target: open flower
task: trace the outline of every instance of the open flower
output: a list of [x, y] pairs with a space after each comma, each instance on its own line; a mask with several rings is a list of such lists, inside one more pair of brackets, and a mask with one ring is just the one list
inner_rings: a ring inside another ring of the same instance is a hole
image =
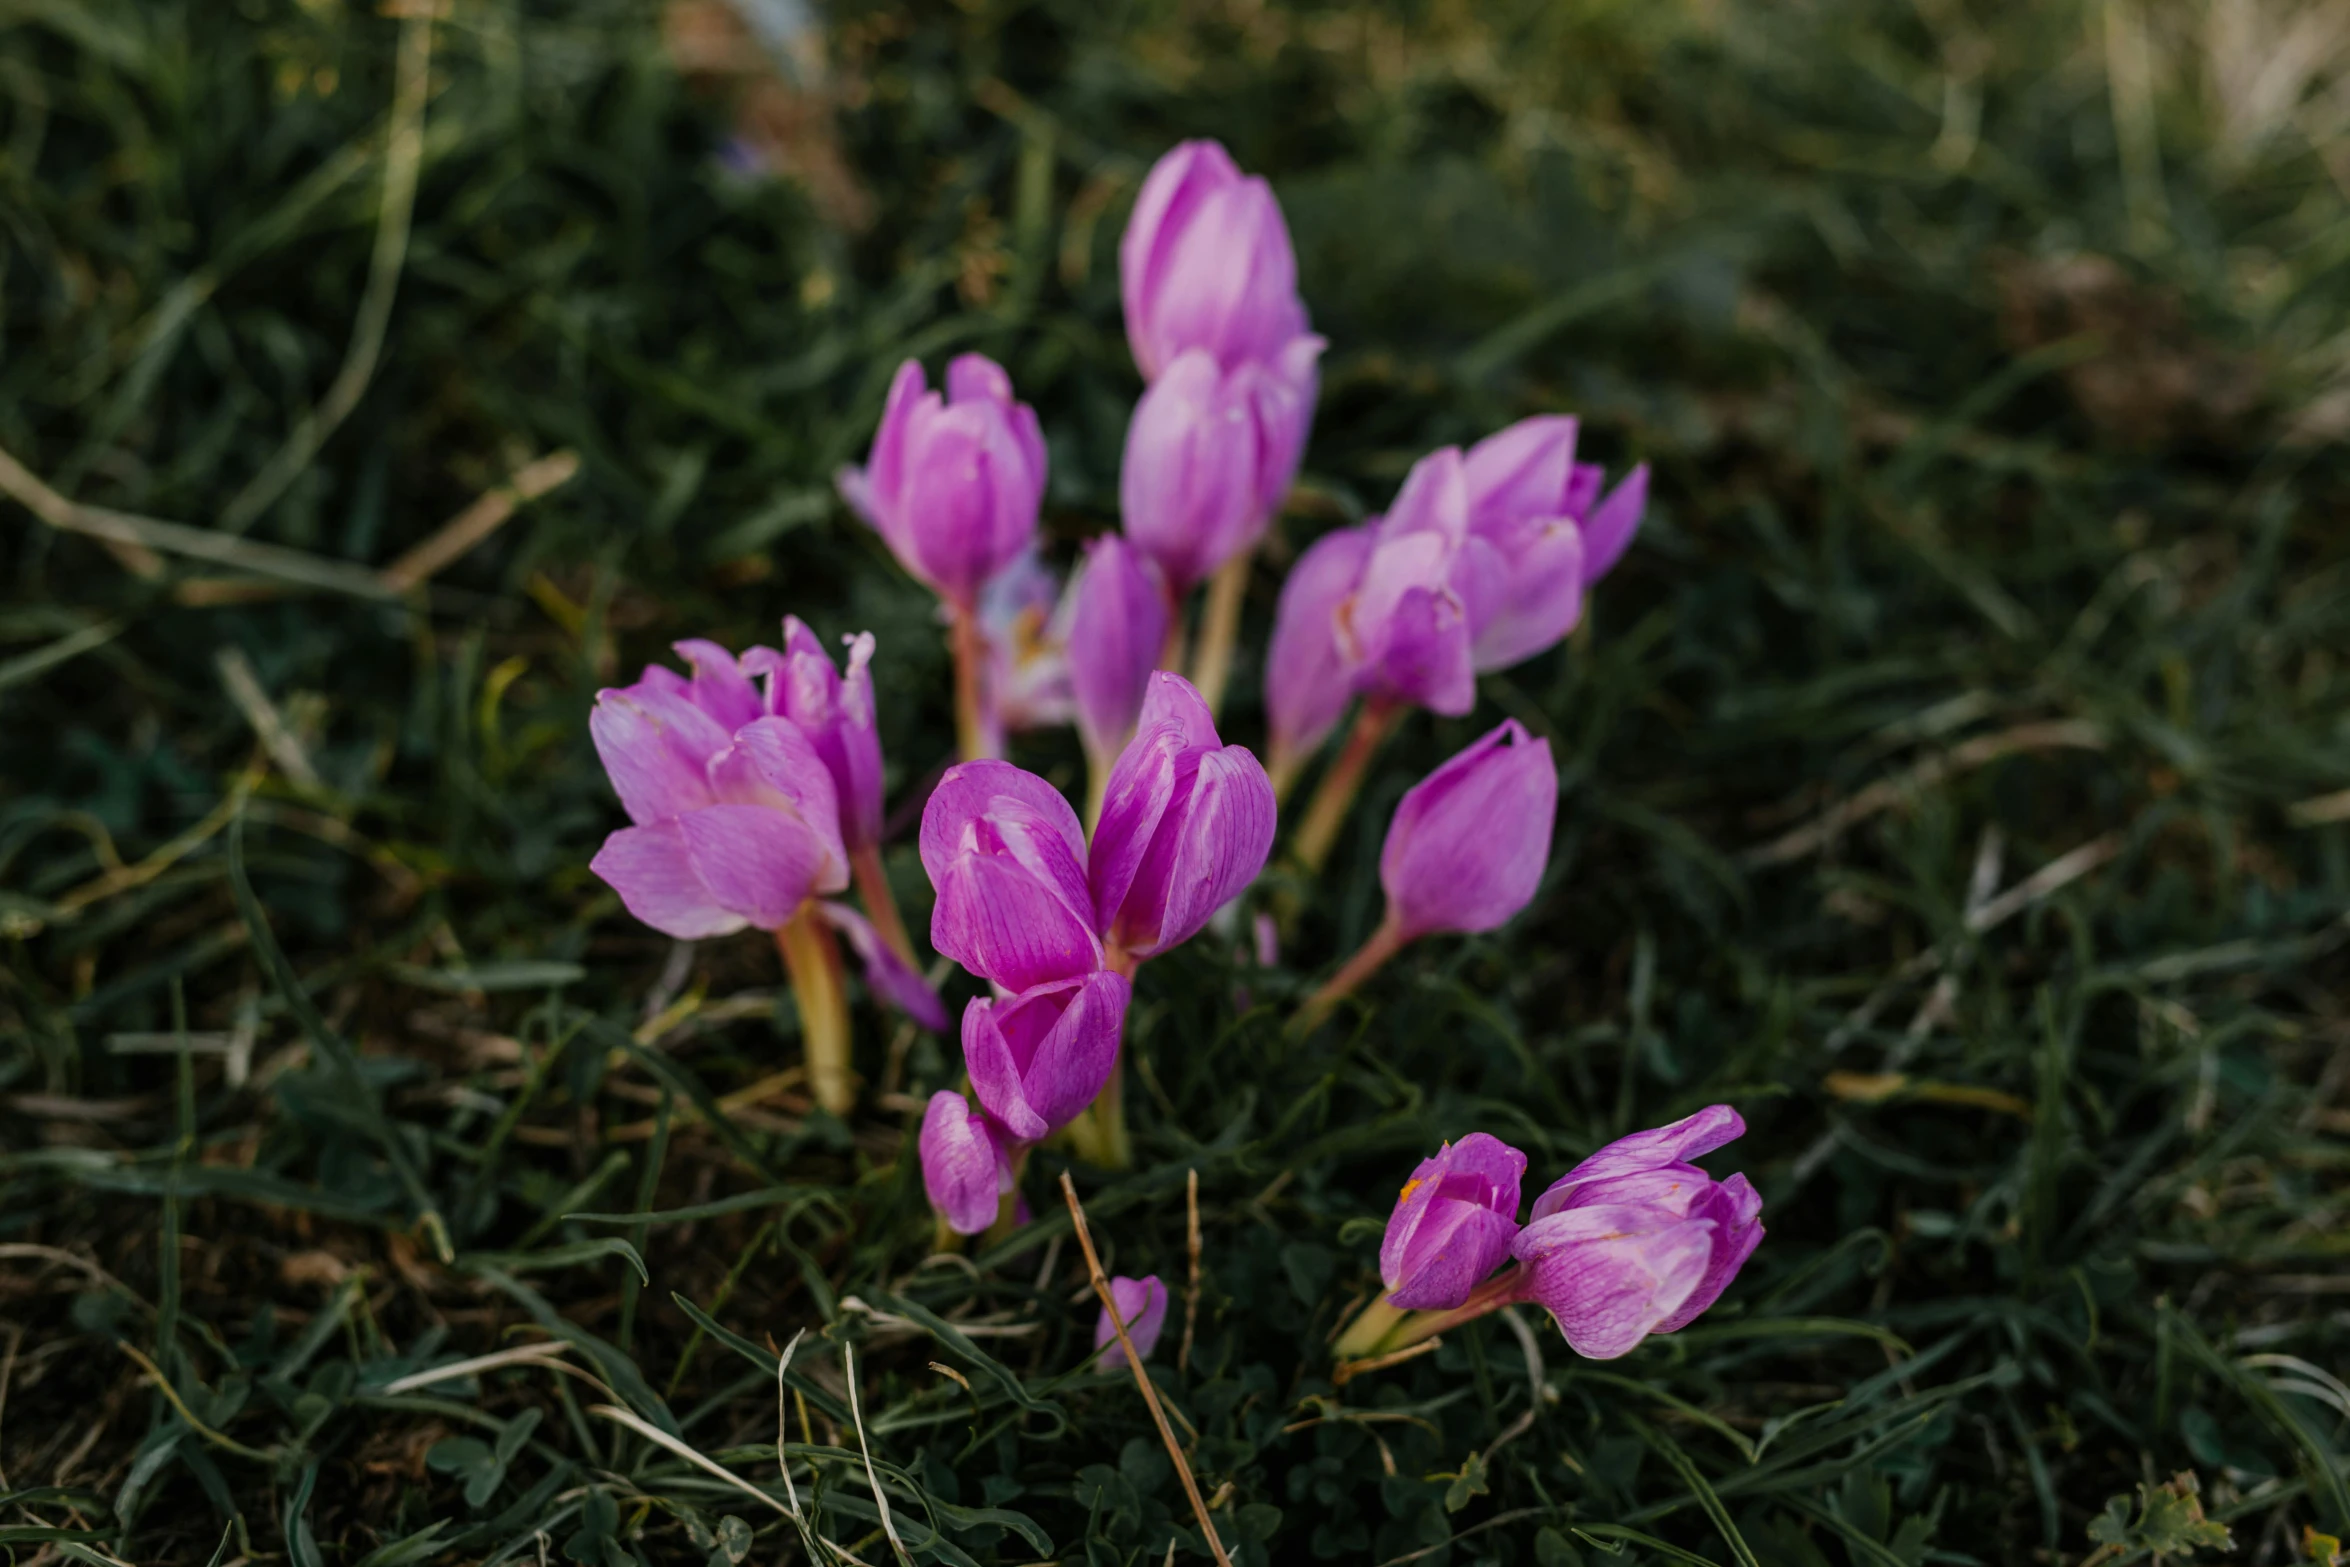
[[1128, 334], [1137, 365], [1146, 379], [1157, 379], [1185, 349], [1202, 348], [1227, 367], [1248, 360], [1269, 361], [1307, 329], [1306, 313], [1297, 293], [1295, 256], [1280, 209], [1265, 180], [1244, 175], [1219, 143], [1203, 140], [1180, 143], [1155, 164], [1139, 193], [1120, 245], [1120, 281]]
[[1103, 1351], [1097, 1365], [1104, 1371], [1123, 1369], [1128, 1363], [1123, 1347], [1117, 1341], [1117, 1326], [1123, 1326], [1137, 1356], [1147, 1361], [1162, 1334], [1170, 1299], [1167, 1287], [1156, 1274], [1137, 1279], [1120, 1275], [1109, 1279], [1109, 1291], [1118, 1313], [1115, 1324], [1106, 1307], [1098, 1317], [1094, 1345]]
[[[679, 940], [703, 939], [749, 928], [781, 930], [815, 900], [846, 887], [852, 855], [878, 838], [880, 755], [871, 720], [869, 634], [852, 639], [847, 676], [838, 675], [810, 632], [795, 619], [786, 623], [788, 654], [757, 646], [738, 659], [714, 643], [693, 639], [676, 644], [695, 672], [690, 680], [663, 666], [650, 666], [636, 685], [600, 691], [589, 727], [600, 758], [634, 825], [611, 834], [590, 865], [641, 921]], [[947, 1018], [934, 992], [904, 958], [876, 940], [870, 923], [843, 904], [823, 902], [813, 911], [858, 949], [876, 995], [928, 1027], [943, 1028]], [[786, 714], [796, 705], [818, 725], [814, 734]]]
[[809, 897], [845, 888], [849, 873], [833, 779], [808, 737], [786, 719], [760, 716], [761, 699], [733, 658], [711, 643], [691, 642], [678, 645], [697, 670], [693, 683], [655, 667], [636, 686], [600, 691], [589, 729], [633, 826], [611, 834], [591, 865], [637, 918], [673, 937], [695, 940], [755, 926], [772, 930], [789, 921]]
[[971, 612], [985, 583], [1020, 554], [1034, 534], [1047, 471], [1046, 451], [1034, 410], [1015, 400], [1008, 374], [985, 356], [965, 353], [948, 366], [946, 399], [929, 390], [919, 362], [909, 360], [896, 372], [866, 466], [841, 470], [842, 495], [874, 526], [906, 569], [960, 612]]
[[1742, 1136], [1745, 1123], [1733, 1108], [1716, 1105], [1664, 1128], [1623, 1137], [1584, 1160], [1539, 1197], [1511, 1249], [1530, 1275], [1523, 1293], [1550, 1311], [1575, 1352], [1593, 1359], [1619, 1358], [1650, 1334], [1677, 1332], [1713, 1304], [1762, 1239], [1761, 1198], [1742, 1173], [1718, 1182], [1689, 1161]]
[[1179, 675], [1154, 672], [1137, 732], [1111, 771], [1103, 813], [1092, 848], [1088, 873], [1097, 928], [1104, 938], [1134, 958], [1154, 954], [1186, 940], [1255, 879], [1270, 852], [1277, 810], [1264, 768], [1244, 746], [1222, 744], [1198, 691]]
[[1353, 694], [1456, 716], [1473, 706], [1475, 675], [1512, 666], [1556, 644], [1580, 621], [1586, 590], [1614, 565], [1628, 546], [1646, 507], [1647, 469], [1639, 466], [1603, 498], [1601, 469], [1574, 461], [1576, 421], [1546, 416], [1514, 425], [1470, 449], [1442, 448], [1416, 462], [1386, 515], [1324, 536], [1302, 557], [1280, 600], [1265, 685], [1277, 759], [1308, 752], [1329, 732]]
[[1527, 1162], [1524, 1154], [1488, 1134], [1474, 1132], [1422, 1162], [1404, 1186], [1387, 1227], [1380, 1254], [1380, 1271], [1391, 1305], [1404, 1309], [1450, 1309], [1458, 1306], [1507, 1257], [1516, 1234], [1520, 1184]]

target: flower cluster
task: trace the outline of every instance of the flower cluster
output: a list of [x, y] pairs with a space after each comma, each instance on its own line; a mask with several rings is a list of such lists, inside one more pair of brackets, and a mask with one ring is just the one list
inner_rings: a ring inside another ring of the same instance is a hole
[[1742, 1173], [1718, 1181], [1690, 1161], [1736, 1140], [1746, 1129], [1736, 1110], [1718, 1104], [1672, 1125], [1619, 1139], [1582, 1161], [1535, 1199], [1524, 1226], [1517, 1220], [1526, 1156], [1489, 1134], [1470, 1134], [1420, 1164], [1402, 1190], [1380, 1247], [1380, 1272], [1387, 1296], [1341, 1338], [1340, 1354], [1375, 1353], [1407, 1345], [1455, 1323], [1514, 1302], [1529, 1301], [1549, 1310], [1573, 1350], [1590, 1359], [1613, 1359], [1628, 1353], [1647, 1337], [1684, 1328], [1715, 1302], [1762, 1239], [1761, 1198]]
[[[1138, 965], [1197, 934], [1260, 875], [1273, 845], [1278, 801], [1356, 704], [1359, 714], [1293, 840], [1298, 868], [1318, 869], [1378, 747], [1405, 710], [1468, 714], [1479, 677], [1554, 647], [1580, 622], [1586, 593], [1625, 553], [1646, 509], [1645, 466], [1614, 484], [1577, 455], [1577, 421], [1546, 415], [1419, 459], [1384, 514], [1316, 540], [1281, 586], [1264, 672], [1270, 767], [1217, 733], [1215, 716], [1255, 549], [1294, 484], [1314, 417], [1324, 340], [1311, 330], [1288, 230], [1271, 188], [1208, 140], [1174, 147], [1144, 180], [1118, 251], [1126, 334], [1144, 384], [1125, 433], [1117, 528], [1087, 542], [1064, 587], [1038, 551], [1050, 460], [1042, 425], [1003, 367], [974, 352], [951, 360], [938, 390], [913, 359], [894, 372], [866, 462], [837, 474], [841, 494], [912, 577], [936, 595], [954, 659], [957, 756], [923, 804], [917, 850], [934, 892], [930, 945], [988, 986], [961, 1013], [964, 1083], [928, 1099], [917, 1144], [927, 1190], [947, 1229], [969, 1236], [1014, 1219], [1028, 1151], [1059, 1133], [1083, 1156], [1122, 1163], [1121, 1041]], [[593, 863], [632, 915], [683, 941], [770, 930], [789, 970], [816, 1100], [838, 1114], [854, 1104], [840, 940], [856, 952], [874, 996], [942, 1033], [949, 1015], [923, 976], [882, 866], [884, 760], [875, 722], [871, 635], [851, 636], [840, 664], [798, 619], [786, 619], [781, 649], [678, 642], [691, 675], [660, 666], [597, 698], [593, 739], [632, 824], [612, 834]], [[1511, 1299], [1541, 1300], [1582, 1352], [1606, 1357], [1683, 1324], [1713, 1300], [1760, 1235], [1755, 1194], [1740, 1176], [1717, 1184], [1687, 1161], [1738, 1134], [1736, 1114], [1720, 1108], [1595, 1154], [1517, 1217], [1524, 1156], [1483, 1134], [1446, 1148], [1406, 1186], [1381, 1255], [1389, 1296], [1349, 1334], [1355, 1349]], [[1412, 940], [1493, 930], [1528, 906], [1544, 883], [1559, 796], [1550, 743], [1509, 720], [1410, 788], [1394, 811], [1378, 866], [1386, 913], [1371, 938], [1295, 1015], [1302, 1034]], [[1074, 722], [1092, 771], [1085, 810], [1001, 756], [1020, 731]], [[1160, 1282], [1119, 1278], [1112, 1289], [1137, 1355], [1148, 1355], [1167, 1307]], [[1195, 643], [1185, 601], [1209, 584]], [[1104, 1313], [1105, 1366], [1122, 1356]], [[1260, 951], [1280, 934], [1260, 911]], [[1193, 680], [1168, 671], [1190, 648]]]
[[980, 760], [949, 769], [926, 805], [920, 832], [920, 854], [935, 891], [932, 946], [997, 988], [966, 1006], [961, 1032], [971, 1097], [942, 1089], [927, 1107], [920, 1143], [927, 1190], [952, 1230], [973, 1235], [993, 1225], [1025, 1149], [1076, 1120], [1113, 1079], [1133, 970], [1141, 961], [1187, 940], [1256, 878], [1272, 845], [1276, 814], [1269, 780], [1251, 752], [1221, 742], [1197, 692], [1178, 675], [1152, 674], [1135, 733], [1112, 767], [1102, 819], [1089, 847], [1072, 806], [1044, 780], [1002, 761]]

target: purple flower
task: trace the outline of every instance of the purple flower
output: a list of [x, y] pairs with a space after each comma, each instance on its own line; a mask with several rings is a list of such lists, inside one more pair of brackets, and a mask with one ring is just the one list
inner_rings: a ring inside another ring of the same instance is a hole
[[1547, 416], [1514, 424], [1466, 453], [1445, 447], [1416, 463], [1386, 515], [1326, 535], [1302, 556], [1281, 596], [1268, 663], [1266, 692], [1276, 757], [1310, 753], [1358, 694], [1457, 716], [1474, 705], [1474, 676], [1523, 661], [1558, 642], [1580, 619], [1585, 591], [1622, 557], [1646, 507], [1647, 468], [1638, 466], [1602, 500], [1602, 470], [1574, 462], [1575, 420]]
[[1122, 1346], [1118, 1344], [1116, 1328], [1122, 1324], [1137, 1356], [1148, 1360], [1162, 1333], [1169, 1303], [1169, 1290], [1157, 1275], [1149, 1275], [1139, 1279], [1116, 1275], [1109, 1280], [1109, 1292], [1118, 1312], [1115, 1324], [1107, 1307], [1099, 1315], [1095, 1337], [1095, 1348], [1102, 1350], [1098, 1365], [1104, 1371], [1123, 1369], [1128, 1363]]
[[1404, 795], [1391, 821], [1379, 865], [1390, 921], [1404, 940], [1439, 931], [1470, 933], [1492, 930], [1519, 912], [1533, 898], [1547, 864], [1557, 806], [1557, 776], [1547, 741], [1531, 737], [1515, 720], [1508, 720], [1438, 768]]
[[1088, 543], [1086, 559], [1070, 585], [1066, 655], [1079, 728], [1089, 753], [1104, 758], [1116, 756], [1133, 734], [1166, 637], [1170, 606], [1161, 579], [1150, 560], [1118, 533], [1104, 533]]
[[1639, 466], [1602, 502], [1603, 469], [1574, 461], [1578, 425], [1572, 418], [1545, 416], [1523, 420], [1472, 447], [1463, 463], [1469, 506], [1469, 570], [1483, 581], [1472, 659], [1480, 671], [1508, 667], [1553, 645], [1579, 622], [1584, 591], [1610, 569], [1628, 545], [1646, 504], [1647, 469]]
[[1688, 1161], [1742, 1136], [1745, 1124], [1733, 1109], [1716, 1105], [1670, 1126], [1620, 1139], [1586, 1159], [1538, 1198], [1511, 1251], [1529, 1271], [1525, 1294], [1550, 1310], [1574, 1350], [1591, 1359], [1612, 1359], [1627, 1353], [1649, 1334], [1674, 1332], [1691, 1322], [1716, 1300], [1761, 1239], [1760, 1198], [1742, 1173], [1718, 1182]]
[[838, 480], [845, 499], [874, 526], [905, 568], [960, 611], [971, 611], [986, 581], [1015, 559], [1034, 535], [1047, 469], [1046, 451], [1033, 409], [1014, 400], [1009, 376], [985, 356], [966, 353], [947, 367], [948, 399], [929, 391], [920, 364], [909, 359], [894, 378], [867, 465], [843, 469]]
[[985, 1111], [1017, 1142], [1036, 1142], [1073, 1120], [1098, 1094], [1115, 1066], [1131, 986], [1123, 976], [1102, 969], [1079, 978], [1043, 983], [1004, 1000], [974, 999], [966, 1006], [961, 1035], [972, 1091]]
[[1289, 491], [1312, 417], [1322, 339], [1308, 335], [1291, 340], [1272, 360], [1245, 360], [1227, 367], [1205, 348], [1189, 348], [1174, 358], [1145, 390], [1128, 428], [1120, 477], [1121, 513], [1126, 534], [1161, 568], [1176, 600], [1260, 538]]
[[1336, 616], [1361, 574], [1374, 542], [1370, 527], [1350, 527], [1326, 533], [1302, 554], [1283, 583], [1267, 660], [1265, 691], [1272, 754], [1277, 761], [1309, 754], [1335, 726], [1353, 697], [1354, 672], [1338, 645]]
[[934, 1207], [957, 1234], [977, 1235], [991, 1226], [998, 1215], [1000, 1196], [1011, 1188], [1011, 1165], [1001, 1140], [982, 1114], [975, 1112], [961, 1094], [944, 1090], [933, 1095], [925, 1111], [918, 1147], [926, 1190]]
[[948, 769], [925, 807], [919, 838], [919, 854], [936, 891], [931, 933], [933, 947], [974, 973], [1015, 991], [1087, 974], [1101, 966], [1102, 948], [1094, 929], [1086, 872], [1086, 842], [1076, 814], [1061, 795], [1043, 780], [999, 760], [980, 760]]
[[1217, 911], [1249, 885], [1262, 868], [1275, 834], [1276, 810], [1270, 781], [1256, 757], [1243, 747], [1222, 745], [1200, 694], [1180, 675], [1153, 673], [1138, 732], [1112, 768], [1090, 859], [1090, 887], [1097, 928], [1105, 939], [1135, 958], [1158, 953], [1191, 937]]
[[1524, 1154], [1486, 1133], [1473, 1133], [1421, 1163], [1402, 1189], [1380, 1250], [1380, 1272], [1392, 1304], [1400, 1308], [1448, 1310], [1457, 1307], [1508, 1255], [1516, 1234], [1520, 1184], [1527, 1162]]
[[846, 886], [847, 863], [833, 778], [808, 738], [785, 718], [761, 716], [762, 699], [734, 658], [707, 642], [684, 642], [678, 648], [696, 667], [692, 682], [655, 666], [635, 686], [601, 691], [589, 725], [597, 750], [634, 826], [613, 833], [591, 864], [637, 918], [673, 937], [693, 940], [755, 926], [772, 929], [785, 924], [810, 896]]
[[[675, 938], [696, 939], [786, 924], [807, 900], [846, 886], [849, 850], [878, 836], [881, 761], [871, 721], [870, 634], [852, 638], [847, 676], [838, 675], [804, 624], [786, 621], [787, 653], [756, 646], [737, 659], [712, 642], [688, 639], [675, 645], [695, 669], [691, 680], [655, 665], [633, 686], [601, 691], [589, 724], [596, 748], [634, 826], [612, 834], [591, 864], [637, 919]], [[943, 1029], [948, 1021], [934, 991], [877, 938], [861, 915], [827, 901], [816, 911], [859, 952], [875, 995], [930, 1029]], [[795, 709], [819, 725], [813, 734], [783, 713]]]
[[753, 648], [741, 662], [747, 671], [767, 674], [772, 708], [791, 720], [808, 736], [835, 782], [843, 840], [851, 852], [879, 841], [883, 811], [883, 774], [870, 668], [876, 642], [869, 632], [844, 639], [849, 652], [845, 672], [837, 669], [813, 632], [794, 615], [784, 620], [785, 647], [781, 656], [766, 648]]
[[1180, 143], [1157, 162], [1142, 187], [1120, 245], [1121, 286], [1130, 345], [1145, 380], [1156, 380], [1185, 349], [1203, 348], [1227, 368], [1248, 360], [1270, 361], [1308, 329], [1305, 310], [1297, 295], [1294, 252], [1277, 203], [1265, 180], [1243, 175], [1223, 148], [1212, 140]]
[[1387, 514], [1373, 524], [1373, 543], [1350, 597], [1339, 606], [1335, 618], [1337, 640], [1357, 692], [1455, 717], [1469, 711], [1475, 701], [1473, 642], [1489, 595], [1498, 585], [1468, 552], [1468, 489], [1459, 449], [1447, 447], [1416, 462]]

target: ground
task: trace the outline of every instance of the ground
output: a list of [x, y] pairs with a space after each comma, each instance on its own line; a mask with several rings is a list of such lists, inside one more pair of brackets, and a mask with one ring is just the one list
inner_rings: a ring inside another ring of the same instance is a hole
[[[1655, 465], [1651, 519], [1566, 646], [1484, 682], [1474, 715], [1405, 724], [1319, 880], [1277, 868], [1257, 896], [1291, 916], [1276, 967], [1221, 930], [1144, 969], [1133, 1014], [1135, 1170], [1074, 1172], [1108, 1265], [1177, 1285], [1154, 1376], [1235, 1562], [1885, 1564], [2219, 1559], [2323, 1562], [2350, 1522], [2344, 1319], [2350, 863], [2350, 90], [2340, 9], [2278, 0], [1380, 5], [969, 0], [957, 5], [760, 6], [768, 66], [716, 3], [39, 0], [0, 8], [0, 940], [0, 1539], [23, 1561], [769, 1561], [804, 1550], [781, 1497], [774, 1353], [796, 1335], [788, 1441], [804, 1521], [866, 1563], [891, 1559], [875, 1496], [920, 1562], [1207, 1560], [1189, 1505], [1133, 1382], [1086, 1368], [1095, 1315], [1043, 1153], [1029, 1179], [1038, 1220], [1001, 1244], [939, 1259], [909, 1143], [920, 1097], [955, 1080], [955, 1049], [858, 1004], [864, 1101], [845, 1124], [809, 1107], [774, 949], [748, 933], [683, 952], [629, 920], [585, 865], [620, 816], [586, 739], [591, 696], [683, 637], [875, 631], [901, 898], [928, 910], [905, 816], [952, 747], [946, 655], [927, 599], [834, 497], [904, 356], [995, 355], [1045, 421], [1052, 553], [1115, 521], [1118, 449], [1138, 383], [1118, 324], [1115, 239], [1147, 163], [1181, 136], [1213, 135], [1277, 184], [1328, 359], [1305, 477], [1251, 581], [1229, 738], [1260, 738], [1259, 658], [1283, 568], [1323, 528], [1380, 509], [1415, 456], [1540, 411], [1580, 414], [1587, 457]], [[1616, 1364], [1578, 1362], [1544, 1318], [1486, 1319], [1418, 1359], [1335, 1386], [1328, 1339], [1374, 1288], [1379, 1224], [1417, 1159], [1479, 1128], [1526, 1149], [1542, 1182], [1609, 1137], [1719, 1101], [1739, 1107], [1769, 1238], [1715, 1311]], [[1563, 773], [1559, 842], [1535, 905], [1493, 937], [1420, 943], [1309, 1041], [1281, 1023], [1378, 918], [1378, 834], [1408, 783], [1506, 714], [1551, 741]], [[1075, 741], [1040, 734], [1016, 758], [1077, 790]], [[1198, 1304], [1188, 1323], [1187, 1175], [1198, 1172]], [[498, 1354], [474, 1375], [403, 1383], [456, 1358]]]

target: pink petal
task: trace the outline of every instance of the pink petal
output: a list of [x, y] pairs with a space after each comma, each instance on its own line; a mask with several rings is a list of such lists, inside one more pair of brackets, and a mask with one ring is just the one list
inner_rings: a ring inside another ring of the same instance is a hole
[[591, 870], [613, 887], [630, 913], [644, 923], [678, 940], [697, 940], [742, 930], [748, 922], [741, 913], [721, 906], [702, 883], [676, 820], [625, 829], [611, 834], [591, 864]]

